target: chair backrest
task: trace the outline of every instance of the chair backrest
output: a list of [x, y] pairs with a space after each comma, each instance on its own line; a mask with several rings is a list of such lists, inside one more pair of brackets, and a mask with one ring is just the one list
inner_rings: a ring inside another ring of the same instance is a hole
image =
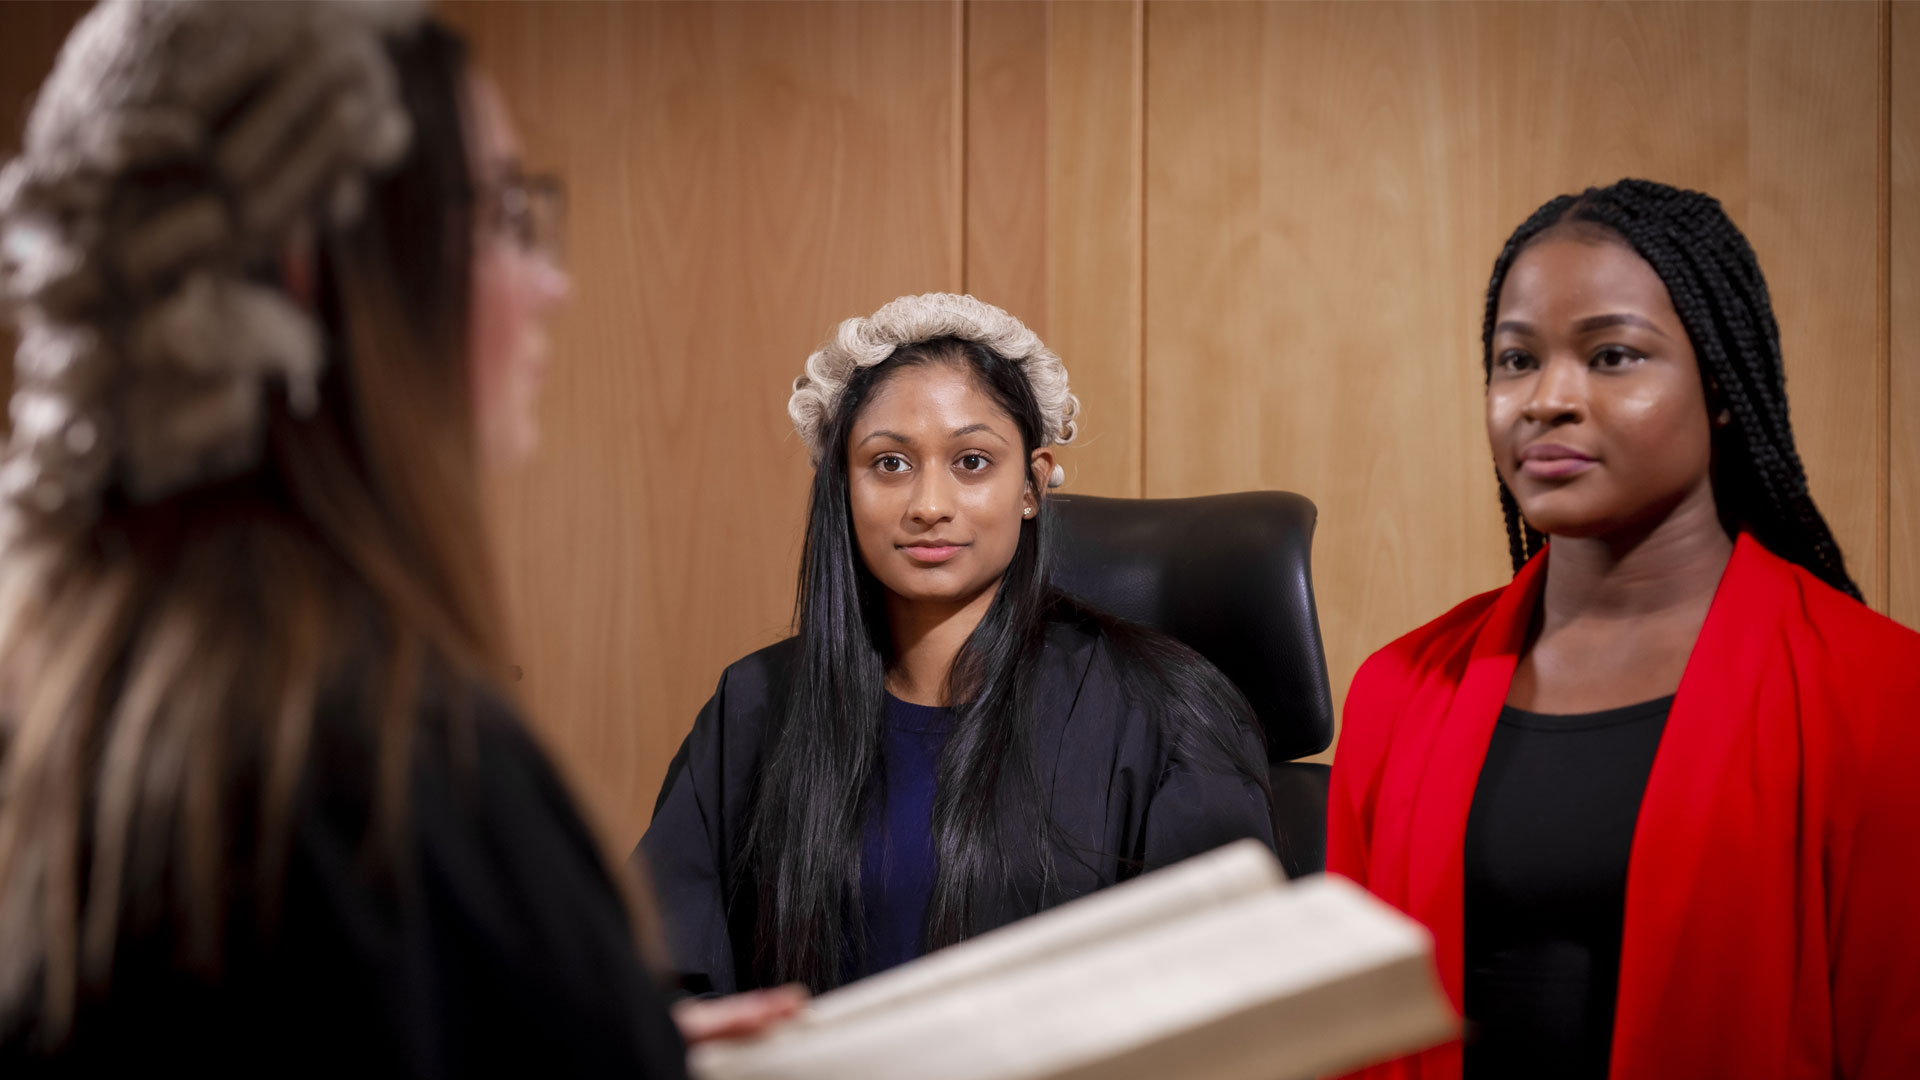
[[1106, 611], [1166, 633], [1204, 655], [1243, 692], [1266, 731], [1270, 761], [1281, 762], [1326, 750], [1335, 734], [1332, 700], [1311, 580], [1310, 553], [1317, 513], [1312, 501], [1293, 493], [1264, 491], [1175, 499], [1129, 499], [1063, 495], [1050, 498], [1054, 579], [1061, 588]]

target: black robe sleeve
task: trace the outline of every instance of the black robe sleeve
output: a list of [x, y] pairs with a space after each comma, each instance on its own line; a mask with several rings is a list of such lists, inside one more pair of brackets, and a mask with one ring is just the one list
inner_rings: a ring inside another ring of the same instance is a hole
[[[1035, 761], [1048, 787], [1056, 853], [1050, 872], [1035, 863], [989, 910], [988, 925], [998, 925], [1246, 837], [1274, 847], [1270, 803], [1259, 775], [1241, 771], [1228, 754], [1199, 741], [1197, 753], [1178, 749], [1192, 743], [1179, 729], [1187, 710], [1173, 708], [1153, 680], [1123, 678], [1120, 665], [1128, 662], [1104, 635], [1082, 626], [1062, 626], [1051, 632], [1035, 715]], [[1217, 727], [1235, 741], [1243, 762], [1265, 761], [1259, 732], [1219, 716]], [[1058, 883], [1053, 893], [1042, 893], [1041, 879], [1050, 873]]]
[[777, 695], [795, 648], [791, 639], [748, 656], [727, 669], [670, 766], [652, 820], [634, 854], [650, 880], [661, 907], [682, 989], [693, 994], [728, 994], [759, 986], [753, 967], [754, 891], [737, 866], [750, 809], [749, 803]]
[[422, 911], [408, 931], [426, 938], [433, 985], [423, 989], [439, 998], [438, 1026], [450, 1075], [482, 1075], [523, 1071], [545, 1075], [595, 1075], [679, 1079], [685, 1076], [685, 1050], [652, 977], [641, 964], [629, 917], [594, 839], [553, 767], [514, 716], [483, 706], [474, 725], [470, 755], [456, 732], [442, 753], [428, 752], [416, 779], [417, 837], [422, 874]]
[[[1166, 688], [1142, 689], [1136, 680], [1127, 701], [1128, 729], [1138, 743], [1137, 752], [1151, 770], [1148, 795], [1138, 823], [1137, 849], [1145, 873], [1241, 839], [1258, 839], [1270, 850], [1276, 849], [1270, 797], [1266, 784], [1266, 749], [1263, 736], [1253, 724], [1250, 708], [1244, 717], [1195, 713], [1212, 706], [1171, 700]], [[1117, 665], [1128, 661], [1103, 642], [1100, 648], [1107, 663]], [[1209, 667], [1207, 671], [1227, 694], [1240, 698], [1225, 677]], [[1207, 662], [1195, 655], [1190, 661], [1204, 666]]]
[[[1240, 774], [1222, 757], [1210, 755], [1187, 758], [1176, 752], [1169, 752], [1141, 822], [1143, 871], [1149, 872], [1246, 837], [1258, 839], [1272, 850], [1275, 846], [1269, 797], [1257, 779]], [[1254, 761], [1264, 760], [1264, 748], [1255, 732], [1239, 733], [1245, 753]]]

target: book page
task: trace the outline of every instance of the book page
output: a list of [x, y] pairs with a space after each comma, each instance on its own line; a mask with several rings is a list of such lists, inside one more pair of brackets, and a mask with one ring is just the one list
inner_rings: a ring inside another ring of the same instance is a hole
[[1091, 943], [1111, 939], [1181, 914], [1194, 912], [1286, 883], [1284, 872], [1265, 846], [1251, 839], [1239, 841], [1014, 923], [817, 997], [796, 1024], [806, 1025], [836, 1022], [879, 1008], [897, 1007], [902, 1001], [984, 978]]
[[928, 1080], [1154, 1080], [1276, 1080], [1344, 1069], [1419, 1049], [1450, 1037], [1458, 1026], [1432, 972], [1432, 942], [1422, 927], [1343, 879], [1322, 877], [1212, 905], [977, 980], [967, 981], [830, 1025], [784, 1029], [756, 1041], [696, 1047], [690, 1062], [700, 1080], [822, 1080], [850, 1077], [913, 1077]]

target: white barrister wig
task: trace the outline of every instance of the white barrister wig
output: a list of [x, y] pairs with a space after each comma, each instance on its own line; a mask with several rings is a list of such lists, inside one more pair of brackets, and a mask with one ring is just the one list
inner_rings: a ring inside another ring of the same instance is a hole
[[148, 501], [244, 471], [259, 460], [269, 384], [283, 386], [294, 410], [311, 409], [324, 353], [320, 330], [297, 302], [254, 270], [278, 255], [309, 222], [348, 223], [359, 217], [369, 176], [398, 164], [411, 142], [411, 125], [384, 40], [417, 27], [425, 13], [420, 3], [361, 0], [227, 3], [214, 0], [106, 0], [84, 18], [68, 39], [30, 114], [22, 153], [0, 169], [0, 306], [18, 327], [10, 443], [0, 470], [0, 538], [89, 522], [103, 492], [116, 485], [129, 499]]
[[[1043, 416], [1042, 445], [1069, 443], [1076, 435], [1079, 401], [1069, 390], [1066, 367], [1032, 330], [1006, 311], [968, 295], [929, 293], [899, 297], [869, 316], [844, 319], [831, 341], [807, 357], [805, 373], [795, 380], [787, 410], [816, 468], [826, 450], [822, 443], [845, 386], [856, 371], [885, 361], [903, 346], [949, 337], [979, 344], [1020, 367], [1032, 387]], [[1056, 465], [1048, 486], [1059, 487], [1064, 481], [1064, 470]]]

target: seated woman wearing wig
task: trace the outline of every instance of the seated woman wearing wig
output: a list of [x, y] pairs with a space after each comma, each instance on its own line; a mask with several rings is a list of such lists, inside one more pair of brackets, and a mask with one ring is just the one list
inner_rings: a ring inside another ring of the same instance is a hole
[[1919, 636], [1866, 608], [1807, 486], [1788, 420], [1778, 331], [1754, 252], [1712, 197], [1631, 179], [1547, 203], [1514, 233], [1494, 267], [1485, 316], [1486, 416], [1517, 576], [1375, 653], [1352, 681], [1330, 795], [1328, 864], [1424, 921], [1435, 934], [1441, 979], [1469, 1022], [1468, 1041], [1372, 1071], [1378, 1077], [1915, 1077], [1920, 1068], [1920, 923], [1913, 918], [1920, 811]]
[[1261, 735], [1245, 702], [1217, 670], [1172, 640], [1084, 609], [1051, 586], [1046, 571], [1047, 489], [1062, 480], [1050, 446], [1073, 438], [1077, 408], [1061, 362], [1016, 318], [967, 296], [931, 294], [898, 299], [871, 316], [844, 321], [832, 343], [810, 356], [788, 407], [816, 466], [797, 596], [797, 635], [730, 665], [674, 762], [641, 849], [661, 898], [674, 961], [688, 990], [725, 992], [793, 980], [823, 990], [1243, 836], [1273, 843]]

